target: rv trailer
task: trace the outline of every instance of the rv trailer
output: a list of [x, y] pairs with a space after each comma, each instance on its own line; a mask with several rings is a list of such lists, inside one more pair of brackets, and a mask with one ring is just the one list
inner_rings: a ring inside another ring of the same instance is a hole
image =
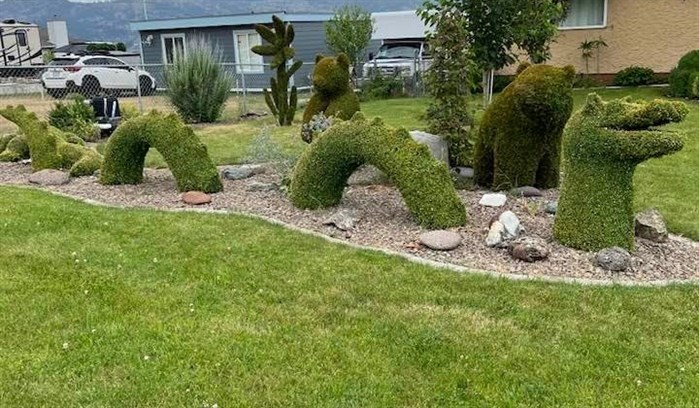
[[39, 27], [35, 24], [27, 23], [14, 20], [5, 20], [0, 22], [0, 67], [32, 68], [34, 66], [43, 64], [43, 56], [39, 31]]

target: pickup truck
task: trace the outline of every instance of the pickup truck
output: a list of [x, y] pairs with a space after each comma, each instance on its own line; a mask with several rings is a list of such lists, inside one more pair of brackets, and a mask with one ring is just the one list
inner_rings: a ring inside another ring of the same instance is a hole
[[362, 77], [367, 78], [371, 76], [372, 72], [377, 72], [383, 75], [392, 75], [399, 73], [403, 76], [412, 76], [429, 68], [432, 62], [426, 42], [418, 40], [402, 40], [398, 41], [384, 41], [376, 55], [370, 54], [369, 57], [370, 61], [366, 62], [362, 68]]

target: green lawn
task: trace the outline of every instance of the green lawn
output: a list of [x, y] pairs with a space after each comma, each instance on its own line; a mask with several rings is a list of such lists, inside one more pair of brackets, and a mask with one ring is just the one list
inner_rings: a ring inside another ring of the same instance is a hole
[[246, 217], [97, 208], [41, 192], [4, 187], [0, 195], [0, 407], [249, 407], [459, 407], [694, 407], [699, 396], [699, 288], [693, 286], [661, 288], [591, 288], [572, 285], [516, 282], [435, 270], [391, 257], [336, 245]]

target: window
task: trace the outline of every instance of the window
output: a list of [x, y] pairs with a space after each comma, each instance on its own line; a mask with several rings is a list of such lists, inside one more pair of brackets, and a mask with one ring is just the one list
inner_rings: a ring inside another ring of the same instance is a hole
[[166, 64], [173, 64], [177, 58], [180, 58], [186, 56], [185, 35], [181, 33], [177, 34], [164, 34], [161, 36], [162, 40], [163, 58], [163, 62]]
[[261, 45], [261, 37], [254, 31], [247, 31], [243, 32], [234, 32], [237, 68], [237, 72], [241, 73], [264, 73], [264, 65], [263, 57], [252, 52], [252, 48], [256, 45]]
[[608, 0], [571, 0], [569, 4], [567, 17], [560, 25], [561, 29], [592, 28], [605, 28], [607, 21], [607, 12]]
[[27, 38], [27, 32], [24, 30], [19, 30], [15, 32], [17, 44], [20, 47], [27, 47], [28, 43]]

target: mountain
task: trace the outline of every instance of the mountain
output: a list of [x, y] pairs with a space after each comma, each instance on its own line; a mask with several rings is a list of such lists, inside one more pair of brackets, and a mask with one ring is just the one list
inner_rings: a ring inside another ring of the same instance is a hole
[[[94, 2], [73, 2], [66, 0], [0, 0], [0, 20], [13, 19], [33, 22], [43, 27], [48, 19], [67, 20], [70, 37], [92, 41], [119, 41], [129, 44], [135, 44], [135, 35], [129, 31], [129, 21], [144, 20], [143, 0], [91, 0]], [[149, 19], [156, 19], [233, 14], [255, 12], [267, 12], [284, 10], [288, 12], [330, 12], [344, 4], [345, 0], [146, 0]], [[350, 2], [357, 4], [370, 11], [385, 11], [414, 9], [421, 4], [423, 0], [354, 0]]]

